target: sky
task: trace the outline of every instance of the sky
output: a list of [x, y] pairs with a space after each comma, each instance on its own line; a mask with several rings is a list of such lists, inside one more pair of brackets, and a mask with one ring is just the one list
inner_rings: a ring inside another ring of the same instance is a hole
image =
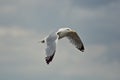
[[[119, 38], [120, 32], [120, 0], [0, 0], [0, 80], [57, 80], [112, 80], [120, 80], [120, 36]], [[57, 45], [57, 50], [53, 60], [49, 65], [46, 64], [44, 59], [46, 55], [45, 54], [45, 50], [46, 46], [37, 42], [42, 39], [49, 34], [63, 27], [69, 27], [76, 31], [84, 43], [85, 49], [83, 53], [79, 51], [71, 44], [69, 44], [69, 40], [65, 39], [60, 40]]]

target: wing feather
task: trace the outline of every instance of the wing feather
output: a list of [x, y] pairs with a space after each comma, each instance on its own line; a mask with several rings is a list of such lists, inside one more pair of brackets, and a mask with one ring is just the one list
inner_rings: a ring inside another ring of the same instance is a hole
[[52, 61], [55, 54], [56, 49], [57, 35], [56, 34], [52, 34], [48, 36], [46, 40], [47, 48], [46, 49], [46, 53], [47, 57], [45, 59], [47, 64], [48, 64]]
[[47, 44], [46, 53], [47, 57], [45, 59], [47, 64], [49, 64], [52, 60], [54, 56], [56, 49], [56, 43], [49, 43], [51, 44]]
[[71, 31], [67, 33], [66, 36], [70, 41], [72, 44], [76, 46], [76, 48], [83, 52], [84, 50], [84, 46], [80, 38], [76, 32], [75, 31]]
[[45, 57], [46, 63], [49, 64], [52, 60], [55, 54], [55, 50], [54, 53], [50, 56]]

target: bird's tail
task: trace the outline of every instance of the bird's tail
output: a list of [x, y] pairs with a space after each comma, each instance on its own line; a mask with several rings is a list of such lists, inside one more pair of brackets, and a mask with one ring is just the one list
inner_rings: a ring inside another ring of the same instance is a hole
[[45, 40], [42, 40], [41, 43], [45, 43]]
[[38, 43], [45, 43], [45, 40], [40, 40], [42, 41], [38, 41]]

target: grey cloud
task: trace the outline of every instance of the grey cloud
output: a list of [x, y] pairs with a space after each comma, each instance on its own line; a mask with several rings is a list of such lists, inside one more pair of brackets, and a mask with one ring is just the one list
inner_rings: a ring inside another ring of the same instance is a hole
[[108, 46], [108, 50], [102, 57], [104, 62], [107, 63], [112, 63], [117, 62], [115, 63], [120, 63], [120, 53], [119, 55], [120, 49], [119, 50], [120, 44], [120, 42], [119, 41], [115, 41], [115, 42], [111, 44]]
[[[23, 1], [20, 1], [16, 2], [16, 1], [14, 2], [13, 0], [13, 3], [14, 5], [11, 4], [12, 2], [7, 2], [7, 1], [3, 3], [5, 7], [6, 6], [9, 5], [14, 6], [12, 7], [16, 10], [12, 13], [9, 13], [9, 12], [5, 14], [0, 14], [0, 24], [4, 26], [9, 25], [9, 26], [16, 25], [21, 25], [19, 26], [23, 27], [21, 26], [34, 29], [42, 31], [43, 27], [50, 29], [50, 28], [54, 26], [56, 27], [56, 24], [59, 28], [60, 23], [58, 22], [66, 23], [62, 20], [60, 20], [59, 14], [59, 10], [57, 10], [57, 7], [53, 7], [56, 6], [57, 6], [55, 2], [54, 1], [54, 0], [52, 1], [54, 2], [49, 1], [42, 1], [44, 0], [37, 1], [39, 0], [32, 1], [32, 0], [28, 2], [27, 1], [27, 0]], [[58, 8], [59, 9], [60, 5]]]
[[[114, 74], [120, 73], [119, 67], [115, 67], [120, 63], [119, 55], [120, 51], [119, 51], [117, 43], [120, 43], [120, 39], [119, 35], [120, 31], [119, 23], [120, 19], [120, 12], [119, 10], [120, 6], [120, 2], [117, 0], [93, 0], [89, 1], [85, 0], [59, 0], [61, 1], [55, 0], [18, 0], [20, 1], [12, 0], [0, 0], [0, 9], [6, 9], [4, 10], [0, 10], [3, 13], [0, 13], [0, 48], [0, 65], [2, 65], [0, 68], [1, 72], [0, 73], [0, 80], [6, 79], [17, 80], [30, 80], [39, 79], [43, 80], [52, 79], [65, 79], [63, 78], [74, 80], [81, 80], [79, 79], [87, 80], [91, 79], [94, 80], [98, 79], [103, 80], [109, 80], [109, 72], [113, 76], [113, 80], [119, 80], [119, 76]], [[80, 54], [75, 50], [73, 46], [70, 46], [67, 40], [60, 41], [58, 45], [58, 49], [56, 53], [55, 60], [49, 66], [44, 63], [44, 59], [45, 55], [44, 48], [40, 43], [40, 45], [36, 42], [43, 38], [43, 37], [59, 28], [65, 26], [69, 26], [77, 31], [84, 43], [85, 44], [86, 54]], [[7, 34], [3, 32], [2, 28], [8, 28], [12, 30]], [[72, 74], [74, 70], [74, 75], [69, 76], [69, 73], [64, 73], [69, 71], [72, 70], [71, 73]], [[16, 27], [15, 28], [18, 33], [14, 32], [12, 27]], [[97, 71], [99, 72], [95, 77], [94, 74], [96, 74]], [[98, 45], [92, 48], [92, 45]], [[97, 69], [94, 71], [92, 71], [95, 67]], [[102, 75], [105, 69], [106, 73]], [[112, 69], [114, 73], [112, 74], [111, 71]], [[21, 28], [23, 31], [21, 34]], [[105, 45], [105, 51], [103, 50]], [[26, 33], [24, 34], [24, 29]], [[64, 41], [66, 43], [63, 45]], [[7, 13], [7, 9], [9, 9]], [[18, 34], [19, 32], [20, 30], [20, 34]], [[101, 73], [100, 68], [102, 71]], [[93, 72], [92, 76], [91, 74]], [[11, 8], [6, 8], [9, 7]]]
[[101, 6], [105, 6], [109, 4], [110, 3], [119, 1], [117, 0], [88, 0], [90, 1], [86, 0], [72, 0], [72, 4], [75, 6], [78, 6], [84, 8], [96, 8]]

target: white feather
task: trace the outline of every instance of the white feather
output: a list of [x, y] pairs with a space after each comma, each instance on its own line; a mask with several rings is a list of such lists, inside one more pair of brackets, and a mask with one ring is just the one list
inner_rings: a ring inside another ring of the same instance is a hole
[[58, 37], [56, 33], [53, 33], [49, 35], [46, 39], [47, 48], [46, 49], [46, 55], [49, 56], [53, 55], [53, 54], [56, 50], [56, 45], [58, 38]]
[[52, 60], [56, 51], [56, 46], [58, 39], [63, 39], [61, 38], [67, 37], [71, 42], [72, 43], [77, 47], [75, 48], [77, 48], [81, 51], [83, 52], [84, 51], [84, 47], [82, 42], [80, 38], [75, 31], [74, 31], [69, 28], [62, 28], [60, 29], [56, 32], [51, 34], [45, 38], [46, 39], [41, 41], [42, 43], [46, 42], [47, 45], [46, 50], [46, 55], [47, 55], [46, 59], [46, 63], [49, 64]]

